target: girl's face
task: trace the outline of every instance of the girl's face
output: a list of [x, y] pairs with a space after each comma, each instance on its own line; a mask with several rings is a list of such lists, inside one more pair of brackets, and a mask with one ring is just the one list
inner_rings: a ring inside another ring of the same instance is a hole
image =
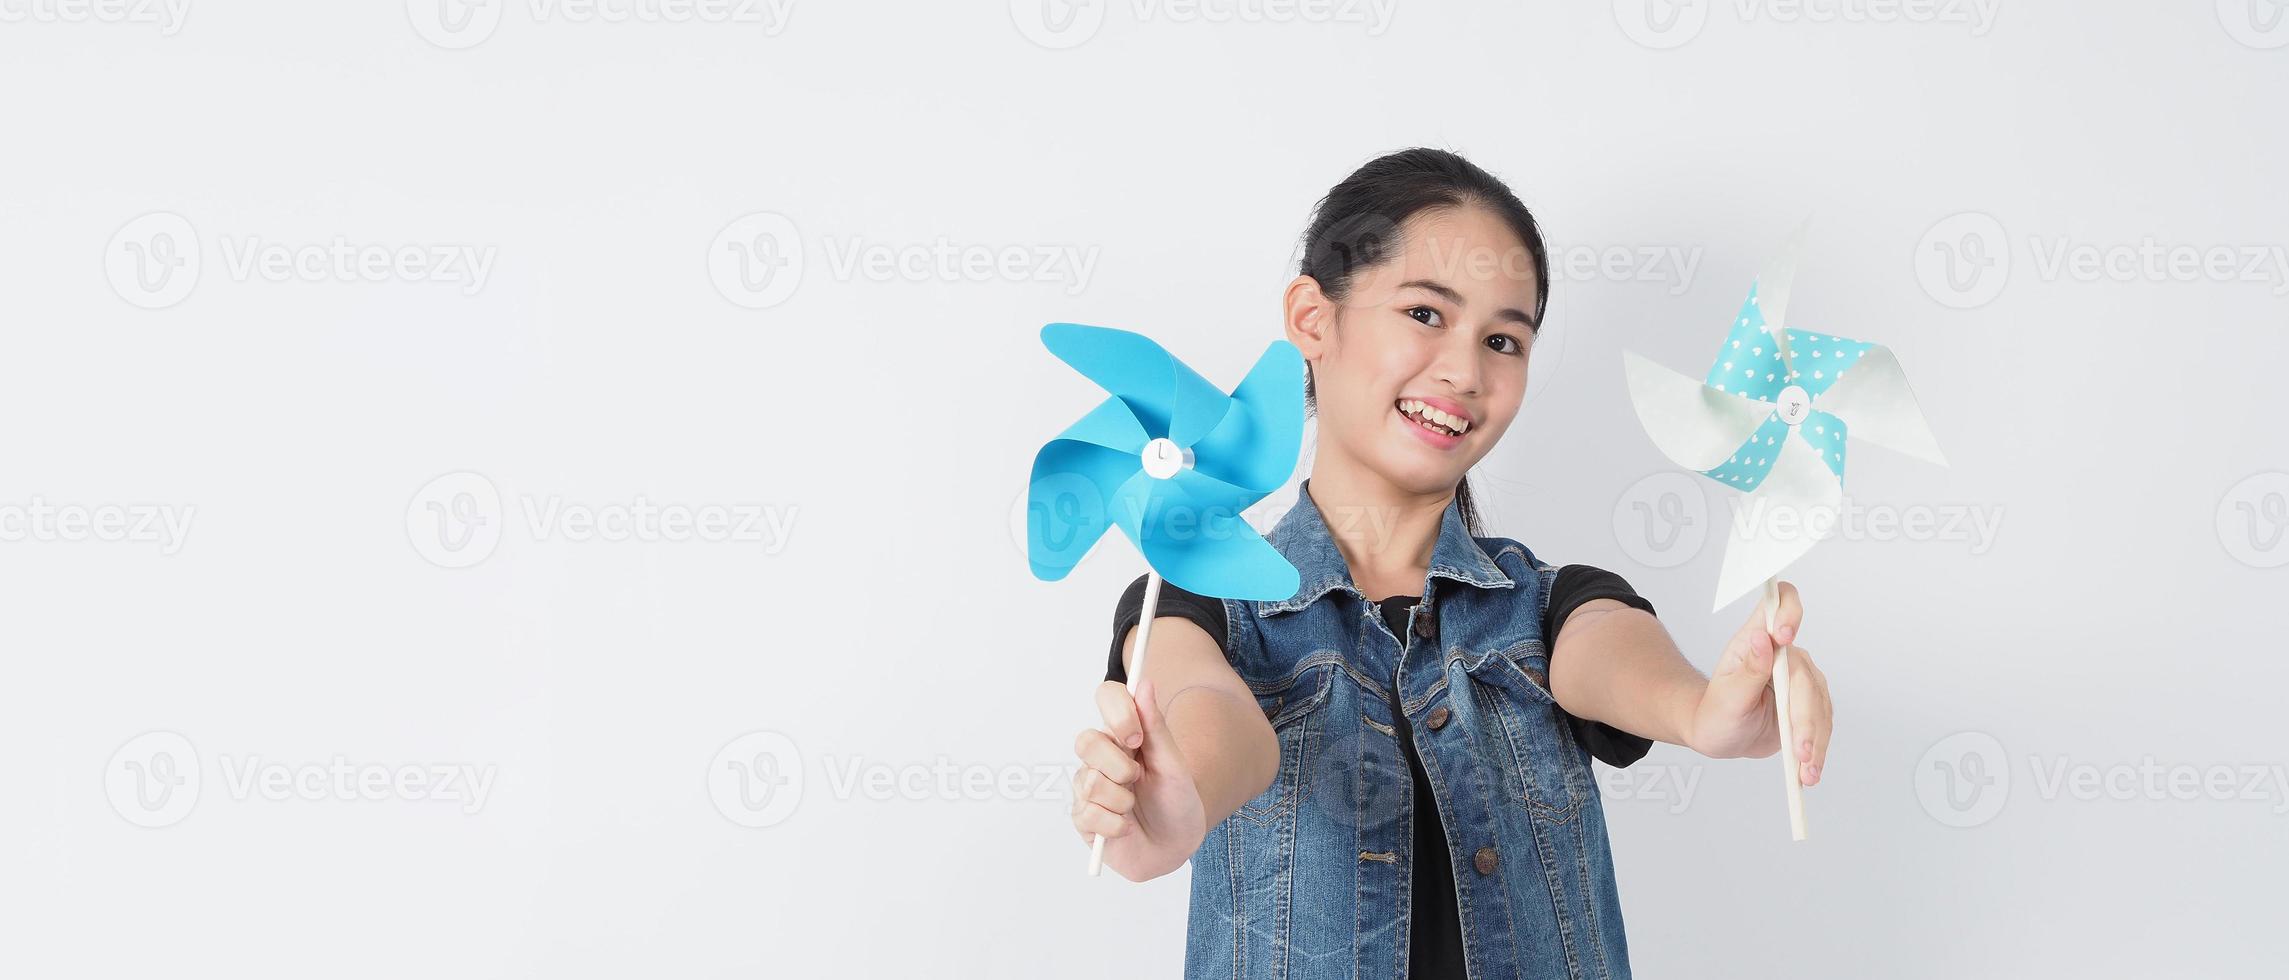
[[1333, 452], [1378, 474], [1402, 492], [1427, 495], [1452, 492], [1470, 468], [1493, 447], [1517, 413], [1524, 393], [1541, 274], [1523, 243], [1499, 217], [1478, 207], [1421, 213], [1405, 224], [1397, 255], [1355, 274], [1346, 300], [1335, 304], [1309, 277], [1298, 277], [1287, 293], [1287, 333], [1312, 365], [1321, 455]]

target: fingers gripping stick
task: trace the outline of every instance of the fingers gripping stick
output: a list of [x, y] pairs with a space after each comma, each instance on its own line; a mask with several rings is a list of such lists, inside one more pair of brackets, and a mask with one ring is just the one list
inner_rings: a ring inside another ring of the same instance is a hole
[[[1144, 673], [1151, 627], [1157, 613], [1157, 603], [1162, 581], [1158, 573], [1148, 572], [1140, 618], [1136, 627], [1136, 641], [1133, 658], [1127, 673], [1126, 688], [1133, 698]], [[1093, 877], [1101, 876], [1105, 836], [1098, 834], [1093, 837], [1087, 873]]]

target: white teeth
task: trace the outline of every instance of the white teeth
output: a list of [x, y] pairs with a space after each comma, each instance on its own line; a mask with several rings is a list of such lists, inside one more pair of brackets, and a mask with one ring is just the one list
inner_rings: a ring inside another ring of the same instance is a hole
[[1461, 418], [1444, 412], [1418, 400], [1404, 399], [1397, 403], [1402, 412], [1446, 429], [1458, 435], [1467, 431], [1469, 423]]

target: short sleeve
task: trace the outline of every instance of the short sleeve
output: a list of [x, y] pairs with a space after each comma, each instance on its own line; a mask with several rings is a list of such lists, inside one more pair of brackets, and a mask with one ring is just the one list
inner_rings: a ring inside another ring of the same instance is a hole
[[[1223, 600], [1189, 592], [1164, 581], [1159, 592], [1156, 618], [1176, 617], [1190, 621], [1197, 625], [1221, 646], [1225, 643], [1227, 622]], [[1116, 605], [1111, 646], [1105, 679], [1126, 684], [1127, 674], [1122, 659], [1123, 642], [1130, 631], [1140, 621], [1147, 578], [1141, 575], [1125, 591]]]
[[[1554, 654], [1558, 632], [1572, 612], [1588, 602], [1600, 599], [1612, 599], [1650, 613], [1655, 611], [1650, 601], [1641, 596], [1618, 574], [1588, 565], [1568, 565], [1559, 569], [1551, 586], [1543, 630]], [[1649, 754], [1653, 740], [1601, 723], [1573, 719], [1578, 733], [1595, 758], [1617, 768], [1625, 768]]]

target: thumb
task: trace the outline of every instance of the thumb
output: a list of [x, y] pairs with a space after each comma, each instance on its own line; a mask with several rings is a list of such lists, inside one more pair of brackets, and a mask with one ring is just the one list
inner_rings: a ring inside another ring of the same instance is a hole
[[1148, 770], [1168, 771], [1171, 766], [1181, 767], [1183, 761], [1167, 731], [1165, 717], [1158, 703], [1156, 683], [1149, 679], [1140, 682], [1134, 696], [1144, 742], [1140, 749], [1140, 760]]
[[1744, 710], [1758, 702], [1771, 682], [1774, 657], [1774, 645], [1771, 637], [1760, 624], [1742, 631], [1710, 680], [1710, 695], [1721, 703]]

